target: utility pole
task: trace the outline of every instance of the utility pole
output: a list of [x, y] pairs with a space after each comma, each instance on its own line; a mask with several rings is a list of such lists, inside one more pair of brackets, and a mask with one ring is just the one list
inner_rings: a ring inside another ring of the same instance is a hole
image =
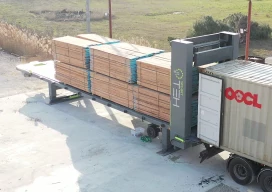
[[87, 29], [87, 33], [91, 33], [90, 20], [90, 0], [86, 0], [86, 19]]
[[111, 9], [112, 11], [111, 4], [111, 0], [108, 0], [109, 6], [109, 37], [112, 38], [112, 14]]
[[246, 39], [246, 45], [245, 56], [245, 60], [248, 60], [249, 54], [250, 39], [251, 25], [251, 16], [252, 4], [251, 0], [249, 0], [248, 14], [247, 23], [247, 29], [246, 34], [247, 32], [246, 36], [247, 34]]

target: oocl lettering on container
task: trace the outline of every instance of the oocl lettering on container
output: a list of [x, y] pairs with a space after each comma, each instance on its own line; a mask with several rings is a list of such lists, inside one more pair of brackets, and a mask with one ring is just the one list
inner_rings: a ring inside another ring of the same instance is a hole
[[261, 109], [262, 107], [262, 106], [258, 101], [258, 94], [253, 94], [249, 92], [245, 92], [245, 93], [241, 90], [234, 90], [233, 88], [229, 87], [225, 89], [225, 97], [229, 100], [236, 100], [236, 102], [241, 103], [243, 103], [249, 106], [252, 106]]

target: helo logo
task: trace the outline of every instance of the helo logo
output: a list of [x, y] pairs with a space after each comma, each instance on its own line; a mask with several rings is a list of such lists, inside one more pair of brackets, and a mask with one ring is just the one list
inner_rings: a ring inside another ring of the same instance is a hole
[[175, 75], [178, 80], [181, 80], [183, 77], [183, 71], [180, 69], [178, 69], [174, 71]]
[[261, 109], [262, 107], [262, 105], [258, 103], [258, 94], [253, 94], [249, 92], [244, 93], [243, 91], [239, 90], [233, 90], [233, 88], [229, 87], [225, 89], [225, 97], [229, 100], [234, 100], [234, 99], [239, 103], [243, 103], [247, 105], [255, 107]]
[[183, 72], [182, 70], [178, 68], [179, 69], [174, 70], [174, 74], [176, 78], [177, 79], [173, 80], [172, 85], [172, 106], [177, 107], [181, 106], [179, 105], [181, 96], [185, 95], [184, 94], [184, 89], [183, 80], [182, 80], [184, 76]]

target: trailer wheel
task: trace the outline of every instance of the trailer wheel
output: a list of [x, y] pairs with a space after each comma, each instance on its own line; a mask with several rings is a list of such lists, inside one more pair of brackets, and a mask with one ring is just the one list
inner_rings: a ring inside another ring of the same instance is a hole
[[260, 183], [261, 187], [264, 192], [271, 192], [272, 190], [272, 170], [266, 170], [268, 171], [264, 171], [260, 176]]
[[158, 126], [152, 124], [148, 126], [147, 131], [147, 135], [152, 138], [154, 139], [155, 138], [159, 135], [160, 130]]
[[255, 178], [254, 166], [250, 161], [240, 157], [237, 157], [232, 159], [229, 165], [229, 171], [232, 178], [235, 182], [241, 185], [246, 185], [251, 183]]

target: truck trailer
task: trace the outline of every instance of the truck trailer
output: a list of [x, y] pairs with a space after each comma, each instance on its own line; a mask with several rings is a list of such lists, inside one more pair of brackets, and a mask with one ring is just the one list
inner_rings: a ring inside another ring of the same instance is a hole
[[271, 80], [272, 68], [268, 65], [261, 64], [248, 61], [236, 60], [205, 67], [201, 67], [199, 90], [198, 111], [198, 137], [204, 142], [229, 152], [233, 153], [228, 162], [227, 167], [233, 179], [238, 183], [243, 185], [251, 183], [256, 177], [261, 184], [264, 191], [271, 191], [271, 185], [265, 182], [271, 178], [271, 171], [270, 169], [272, 161], [271, 141], [270, 137], [272, 129], [271, 124], [271, 114], [270, 110], [271, 102]]
[[[171, 42], [171, 86], [171, 99], [170, 122], [149, 116], [95, 95], [63, 83], [54, 77], [54, 61], [36, 62], [17, 66], [17, 70], [21, 71], [27, 77], [34, 76], [49, 83], [49, 104], [58, 103], [83, 96], [137, 117], [150, 123], [146, 131], [151, 138], [157, 137], [159, 132], [162, 132], [162, 150], [159, 154], [166, 155], [178, 149], [184, 150], [198, 144], [204, 144], [206, 149], [200, 153], [201, 162], [225, 150], [231, 153], [226, 166], [234, 181], [242, 185], [251, 184], [256, 178], [265, 192], [272, 192], [272, 141], [268, 138], [272, 133], [270, 108], [271, 96], [272, 70], [271, 66], [237, 59], [239, 54], [239, 33], [223, 32], [203, 36], [184, 39], [176, 39]], [[198, 93], [193, 92], [192, 88], [194, 83], [192, 79], [192, 72], [196, 67], [199, 71], [199, 82]], [[198, 97], [198, 117], [192, 117], [192, 100]], [[66, 89], [76, 94], [63, 97], [57, 97], [57, 89]], [[197, 118], [197, 126], [191, 127], [192, 118]]]

